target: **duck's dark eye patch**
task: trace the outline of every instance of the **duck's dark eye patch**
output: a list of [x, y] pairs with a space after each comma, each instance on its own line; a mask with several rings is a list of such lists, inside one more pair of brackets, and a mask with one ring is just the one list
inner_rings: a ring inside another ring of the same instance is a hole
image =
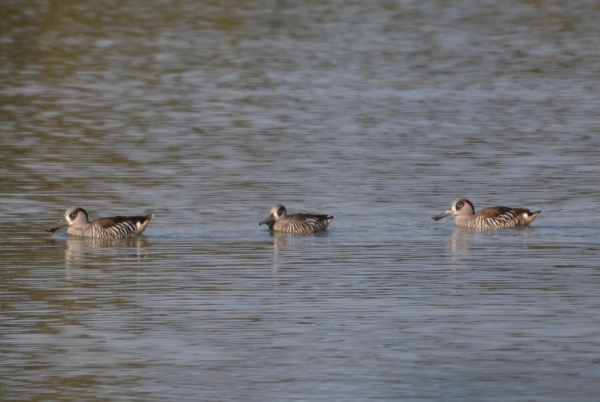
[[462, 208], [464, 205], [464, 203], [462, 202], [460, 202], [456, 204], [457, 209], [458, 208]]
[[277, 212], [278, 215], [282, 215], [285, 210], [285, 208], [281, 207], [283, 208], [279, 208]]
[[76, 211], [72, 212], [69, 216], [73, 219], [77, 217], [79, 211]]

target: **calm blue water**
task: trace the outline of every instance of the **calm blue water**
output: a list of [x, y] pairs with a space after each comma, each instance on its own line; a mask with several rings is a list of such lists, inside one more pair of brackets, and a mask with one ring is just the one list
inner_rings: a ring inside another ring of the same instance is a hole
[[[3, 401], [71, 400], [416, 401], [596, 401], [600, 366], [600, 222], [597, 211], [600, 188], [598, 117], [600, 106], [600, 15], [594, 2], [372, 2], [184, 1], [110, 2], [2, 2], [0, 29], [0, 352], [0, 389]], [[143, 237], [112, 243], [45, 232], [72, 204], [86, 208], [91, 218], [153, 212], [155, 216]], [[477, 209], [502, 205], [544, 210], [529, 229], [477, 233], [454, 228], [450, 217], [438, 222], [430, 220], [459, 196], [468, 196]], [[276, 202], [285, 205], [290, 213], [306, 211], [336, 215], [327, 233], [307, 236], [277, 236], [258, 225]]]

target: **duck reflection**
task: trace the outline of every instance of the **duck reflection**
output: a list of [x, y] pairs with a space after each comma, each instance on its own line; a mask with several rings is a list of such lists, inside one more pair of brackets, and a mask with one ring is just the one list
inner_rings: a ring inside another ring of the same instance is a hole
[[507, 239], [516, 238], [521, 239], [530, 237], [532, 233], [535, 229], [530, 227], [517, 228], [498, 231], [476, 230], [460, 227], [456, 227], [454, 231], [448, 235], [448, 242], [449, 256], [452, 261], [456, 261], [466, 256], [472, 256], [481, 253], [489, 253], [488, 249], [490, 244], [497, 245], [496, 240], [491, 243], [492, 239]]
[[144, 236], [125, 239], [103, 239], [69, 236], [66, 241], [65, 256], [65, 264], [68, 278], [70, 275], [70, 270], [100, 266], [105, 267], [113, 257], [130, 257], [141, 258], [145, 256], [144, 249], [151, 245]]
[[285, 266], [297, 256], [306, 255], [310, 255], [316, 245], [315, 238], [328, 237], [330, 232], [324, 231], [311, 234], [303, 234], [279, 232], [272, 231], [271, 235], [273, 238], [273, 272], [277, 272], [281, 268], [285, 268]]

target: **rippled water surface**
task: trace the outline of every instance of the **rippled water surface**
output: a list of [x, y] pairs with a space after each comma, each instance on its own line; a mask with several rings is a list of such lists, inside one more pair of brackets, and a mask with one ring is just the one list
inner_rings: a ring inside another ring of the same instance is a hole
[[[4, 401], [75, 400], [412, 401], [596, 401], [600, 392], [600, 219], [597, 214], [600, 197], [600, 9], [595, 2], [525, 1], [482, 2], [370, 1], [7, 1], [0, 2], [0, 302], [0, 392]], [[86, 209], [91, 217], [151, 213], [156, 215], [143, 236], [124, 241], [101, 241], [45, 232], [72, 204]], [[450, 217], [438, 222], [430, 220], [459, 196], [468, 196], [477, 208], [503, 204], [544, 210], [529, 229], [488, 232], [455, 229]], [[336, 215], [329, 231], [311, 236], [276, 236], [259, 224], [274, 203], [283, 203], [290, 212], [307, 211]]]

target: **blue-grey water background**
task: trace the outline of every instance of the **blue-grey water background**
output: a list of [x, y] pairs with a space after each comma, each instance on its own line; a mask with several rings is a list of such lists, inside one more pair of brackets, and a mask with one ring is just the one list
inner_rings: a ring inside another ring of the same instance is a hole
[[[529, 1], [190, 1], [12, 1], [0, 1], [0, 394], [3, 401], [142, 401], [229, 400], [252, 401], [395, 401], [596, 401], [600, 392], [600, 185], [600, 7], [597, 2]], [[102, 242], [43, 231], [73, 205], [85, 207], [92, 218], [122, 214], [156, 214], [143, 237], [121, 242]], [[456, 231], [450, 218], [437, 222], [430, 220], [459, 196], [468, 196], [477, 208], [503, 204], [544, 210], [530, 229], [490, 232]], [[329, 232], [310, 236], [274, 236], [259, 224], [276, 202], [290, 210], [335, 214]]]

